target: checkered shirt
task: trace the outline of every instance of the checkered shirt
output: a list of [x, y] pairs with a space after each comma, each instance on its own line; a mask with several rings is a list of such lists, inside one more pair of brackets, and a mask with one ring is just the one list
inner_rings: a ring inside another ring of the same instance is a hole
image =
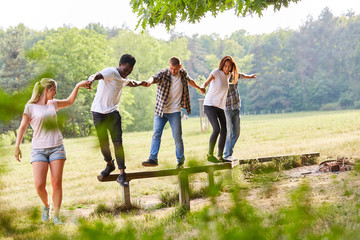
[[[238, 83], [236, 84], [229, 84], [229, 87], [227, 97], [226, 106], [226, 110], [235, 110], [240, 109], [241, 105], [241, 101], [239, 92], [238, 87]], [[243, 78], [242, 77], [241, 73], [240, 75], [239, 73], [239, 79]]]
[[[171, 84], [171, 74], [170, 70], [167, 68], [160, 71], [155, 75], [153, 77], [154, 81], [157, 85], [157, 92], [155, 110], [155, 114], [162, 117], [163, 115], [164, 108], [168, 98], [170, 90]], [[187, 110], [188, 115], [189, 114], [191, 113], [190, 98], [189, 94], [188, 83], [191, 79], [187, 73], [184, 69], [180, 69], [179, 72], [183, 86], [183, 90], [181, 100], [181, 107]]]

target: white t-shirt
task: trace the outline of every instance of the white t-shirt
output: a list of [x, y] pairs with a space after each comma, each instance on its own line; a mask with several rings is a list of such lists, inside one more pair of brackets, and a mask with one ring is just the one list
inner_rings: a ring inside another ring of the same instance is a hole
[[49, 100], [46, 105], [42, 105], [31, 103], [25, 105], [24, 114], [28, 115], [30, 119], [30, 124], [33, 130], [32, 145], [32, 149], [46, 148], [50, 148], [59, 146], [63, 144], [63, 137], [61, 133], [58, 128], [57, 121], [57, 117], [56, 112], [58, 109], [57, 100]]
[[104, 79], [100, 79], [98, 83], [97, 90], [94, 100], [91, 107], [91, 111], [100, 113], [105, 114], [118, 110], [118, 109], [123, 88], [128, 84], [129, 80], [126, 78], [121, 77], [117, 69], [113, 67], [109, 67], [104, 69], [100, 72]]
[[209, 86], [208, 91], [205, 96], [204, 105], [217, 107], [223, 109], [227, 108], [226, 107], [226, 102], [229, 84], [229, 79], [231, 75], [229, 72], [226, 76], [224, 72], [219, 69], [214, 69], [211, 73], [214, 77], [214, 79], [210, 82]]
[[171, 85], [168, 98], [164, 108], [164, 113], [171, 113], [180, 112], [181, 110], [181, 99], [183, 91], [183, 85], [181, 79], [179, 72], [176, 76], [171, 75]]

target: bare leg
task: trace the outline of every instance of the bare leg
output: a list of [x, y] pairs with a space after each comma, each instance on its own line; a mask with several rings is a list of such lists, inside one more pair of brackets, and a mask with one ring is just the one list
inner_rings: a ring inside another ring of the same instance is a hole
[[65, 161], [66, 160], [62, 159], [61, 160], [57, 160], [53, 161], [50, 162], [51, 180], [53, 191], [52, 198], [54, 207], [54, 211], [55, 215], [58, 215], [60, 210], [62, 199], [62, 184], [63, 170]]
[[46, 162], [33, 162], [32, 164], [33, 170], [34, 182], [36, 190], [41, 200], [46, 207], [49, 207], [48, 193], [46, 187], [46, 180], [48, 169], [48, 163]]

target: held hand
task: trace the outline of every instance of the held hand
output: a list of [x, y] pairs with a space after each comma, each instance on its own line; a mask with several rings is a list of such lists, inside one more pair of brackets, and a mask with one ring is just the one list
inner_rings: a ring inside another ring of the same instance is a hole
[[144, 85], [142, 86], [146, 87], [150, 87], [151, 86], [151, 82], [149, 81], [143, 81], [144, 83]]
[[251, 78], [257, 78], [257, 74], [253, 74], [249, 76], [251, 76]]
[[87, 83], [85, 87], [89, 90], [93, 89], [92, 88], [91, 85], [92, 87], [93, 81], [87, 81]]
[[89, 86], [89, 82], [86, 80], [84, 80], [80, 82], [76, 85], [79, 87], [84, 87], [90, 89], [88, 88]]
[[200, 90], [201, 94], [205, 94], [206, 93], [206, 89], [203, 87], [201, 87]]
[[22, 154], [22, 153], [19, 147], [16, 147], [15, 150], [15, 157], [17, 160], [17, 161], [21, 162]]
[[145, 87], [148, 87], [152, 84], [150, 82], [146, 81], [142, 81], [141, 85]]
[[87, 82], [88, 82], [86, 86], [87, 89], [89, 90], [93, 89], [91, 87], [93, 83], [95, 80], [95, 78], [96, 74], [94, 74], [89, 77]]

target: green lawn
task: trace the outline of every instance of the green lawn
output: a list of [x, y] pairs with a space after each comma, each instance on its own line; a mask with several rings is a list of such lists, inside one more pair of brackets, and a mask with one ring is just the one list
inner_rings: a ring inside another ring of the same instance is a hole
[[[320, 112], [312, 112], [263, 115], [241, 116], [241, 136], [235, 148], [234, 155], [239, 158], [248, 158], [317, 152], [321, 154], [320, 160], [337, 157], [360, 158], [360, 110], [352, 111]], [[121, 188], [116, 182], [100, 183], [96, 178], [105, 165], [95, 136], [86, 138], [64, 139], [68, 159], [65, 166], [63, 183], [64, 193], [62, 209], [72, 209], [80, 207], [86, 208], [92, 205], [106, 205], [121, 204]], [[6, 143], [1, 148], [1, 155], [0, 160], [3, 170], [0, 180], [1, 193], [0, 200], [0, 211], [10, 213], [10, 218], [17, 219], [13, 213], [25, 212], [27, 217], [32, 214], [32, 209], [40, 209], [41, 203], [36, 193], [33, 183], [32, 169], [29, 160], [31, 143], [22, 144], [23, 161], [18, 164], [13, 155], [13, 146]], [[185, 149], [186, 165], [191, 164], [201, 165], [206, 164], [206, 156], [210, 131], [200, 133], [200, 123], [198, 118], [191, 118], [182, 122]], [[147, 159], [149, 152], [152, 132], [139, 132], [135, 133], [125, 133], [123, 137], [124, 143], [127, 171], [144, 171], [148, 169], [141, 166], [141, 162]], [[136, 198], [148, 195], [159, 195], [165, 192], [177, 192], [177, 177], [166, 177], [156, 179], [142, 180], [132, 180], [131, 185], [131, 196]], [[168, 126], [163, 134], [159, 157], [159, 166], [155, 169], [163, 169], [174, 168], [176, 164], [175, 149], [170, 129]], [[16, 230], [5, 236], [16, 236], [25, 238], [36, 235], [40, 230], [50, 234], [47, 229], [48, 224], [42, 225], [36, 220], [20, 217], [21, 221], [12, 224], [13, 228], [18, 229], [23, 225], [27, 226], [24, 231]], [[175, 223], [171, 224], [166, 228], [165, 220], [155, 220], [158, 224], [163, 224], [164, 237], [188, 239], [194, 230], [190, 227], [186, 228], [188, 234], [180, 235]], [[140, 221], [143, 227], [149, 224], [153, 218], [152, 213], [147, 212], [142, 214], [147, 220], [129, 220], [126, 214], [115, 219], [115, 221], [129, 222]], [[98, 221], [102, 224], [114, 220], [105, 216], [92, 218], [91, 222], [81, 223], [91, 225]], [[70, 236], [78, 231], [76, 225], [66, 224], [65, 235]], [[206, 175], [200, 174], [191, 179], [202, 185], [206, 186]], [[244, 180], [241, 176], [240, 168], [234, 171], [235, 181], [241, 185]], [[43, 227], [33, 229], [29, 226], [33, 224], [31, 220]], [[191, 225], [191, 218], [197, 218], [196, 213], [187, 219], [187, 224]], [[48, 189], [51, 193], [50, 177], [48, 178]], [[121, 226], [116, 226], [117, 231], [123, 231]], [[141, 202], [137, 204], [141, 207]], [[171, 231], [175, 233], [173, 237]]]

